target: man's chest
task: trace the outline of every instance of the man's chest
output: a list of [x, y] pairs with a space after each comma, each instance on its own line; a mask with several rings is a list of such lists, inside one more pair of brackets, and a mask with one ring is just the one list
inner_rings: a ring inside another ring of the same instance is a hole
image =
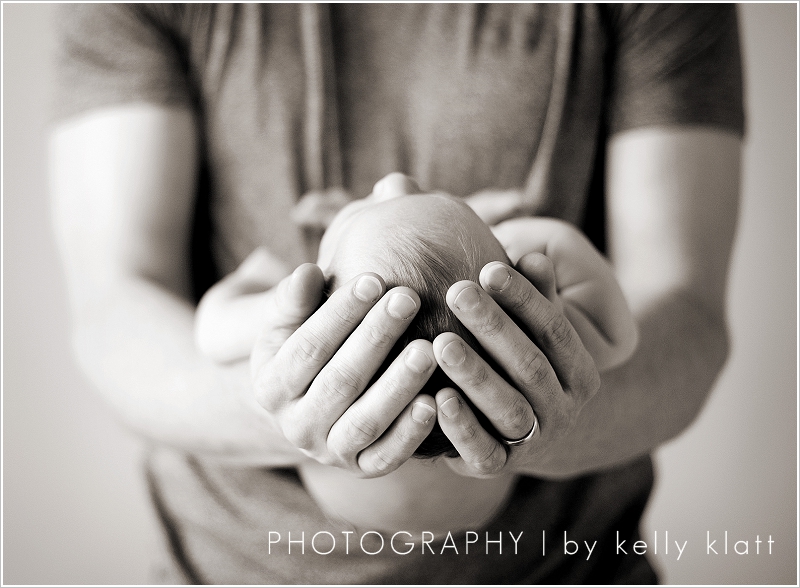
[[[302, 6], [298, 5], [219, 7], [192, 42], [191, 64], [203, 104], [210, 156], [234, 176], [270, 173], [295, 174], [302, 192], [316, 115], [321, 109], [334, 119], [325, 122], [319, 151], [330, 150], [332, 141], [341, 153], [341, 181], [357, 197], [366, 195], [374, 182], [390, 171], [400, 170], [417, 177], [423, 186], [463, 195], [483, 188], [516, 188], [526, 179], [542, 133], [551, 92], [557, 34], [556, 8], [548, 5], [375, 5]], [[325, 18], [309, 26], [305, 10], [326, 10]]]

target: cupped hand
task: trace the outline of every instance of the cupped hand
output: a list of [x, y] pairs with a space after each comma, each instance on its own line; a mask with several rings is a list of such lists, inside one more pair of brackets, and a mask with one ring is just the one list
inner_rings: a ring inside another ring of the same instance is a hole
[[492, 227], [492, 231], [505, 250], [513, 264], [525, 255], [536, 252], [546, 256], [553, 264], [558, 300], [551, 299], [564, 313], [574, 327], [601, 372], [619, 366], [631, 357], [638, 344], [638, 327], [610, 263], [574, 225], [558, 219], [539, 217], [525, 217], [506, 221]]
[[433, 428], [436, 413], [434, 398], [418, 393], [436, 367], [431, 343], [423, 340], [411, 342], [373, 383], [373, 377], [420, 308], [419, 296], [410, 288], [396, 287], [385, 293], [385, 282], [375, 273], [361, 274], [338, 289], [317, 309], [323, 297], [324, 281], [320, 267], [306, 263], [279, 284], [272, 302], [269, 323], [258, 340], [251, 355], [251, 371], [257, 400], [274, 418], [287, 439], [308, 456], [322, 463], [347, 469], [362, 477], [373, 477], [389, 473], [404, 463]]
[[[535, 474], [537, 464], [545, 464], [552, 443], [572, 429], [580, 410], [599, 388], [600, 380], [596, 366], [573, 327], [558, 305], [552, 264], [542, 254], [534, 253], [521, 258], [515, 269], [501, 262], [488, 263], [480, 272], [480, 285], [469, 281], [458, 282], [449, 289], [446, 298], [449, 307], [506, 374], [500, 375], [455, 333], [443, 333], [434, 340], [433, 347], [437, 362], [458, 387], [487, 418], [497, 432], [493, 435], [480, 425], [474, 413], [458, 391], [449, 387], [438, 392], [436, 397], [439, 424], [461, 456], [448, 461], [452, 468], [465, 476], [488, 477], [511, 471]], [[509, 446], [500, 439], [515, 440], [525, 438], [536, 424], [536, 430], [531, 439], [519, 445]]]

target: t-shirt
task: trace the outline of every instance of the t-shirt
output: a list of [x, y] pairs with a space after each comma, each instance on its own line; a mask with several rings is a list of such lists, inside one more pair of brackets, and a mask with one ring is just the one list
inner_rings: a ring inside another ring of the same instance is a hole
[[[183, 106], [196, 111], [203, 148], [193, 236], [193, 272], [198, 294], [241, 262], [256, 246], [265, 245], [292, 266], [315, 259], [318, 236], [289, 222], [289, 211], [306, 192], [342, 187], [354, 198], [365, 197], [378, 179], [395, 170], [415, 177], [423, 188], [463, 196], [487, 189], [519, 189], [524, 195], [522, 214], [557, 217], [579, 225], [602, 251], [605, 243], [603, 165], [606, 141], [611, 134], [646, 126], [705, 125], [742, 134], [744, 123], [736, 11], [731, 5], [447, 4], [253, 4], [131, 5], [64, 5], [60, 19], [58, 118], [71, 117], [96, 108], [134, 101]], [[182, 580], [200, 583], [651, 583], [656, 577], [644, 557], [616, 552], [620, 540], [631, 546], [654, 479], [649, 457], [599, 473], [559, 482], [523, 477], [505, 508], [488, 527], [411, 549], [379, 531], [362, 535], [326, 518], [304, 490], [294, 470], [223, 466], [164, 447], [155, 447], [147, 465], [151, 491]], [[565, 555], [565, 541], [598, 543], [592, 558]]]

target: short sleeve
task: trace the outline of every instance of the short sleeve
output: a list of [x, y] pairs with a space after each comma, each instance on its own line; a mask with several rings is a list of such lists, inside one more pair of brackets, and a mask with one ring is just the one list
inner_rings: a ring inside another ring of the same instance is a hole
[[644, 4], [644, 5], [616, 5], [610, 18], [610, 42], [611, 86], [609, 90], [608, 126], [612, 133], [644, 126], [681, 124], [718, 126], [743, 135], [744, 129], [743, 83], [736, 6], [723, 4]]
[[57, 20], [56, 91], [54, 109], [54, 118], [63, 119], [93, 108], [128, 102], [152, 102], [160, 104], [190, 104], [192, 99], [185, 61], [181, 56], [177, 36], [170, 31], [169, 18], [180, 13], [139, 4], [68, 4], [60, 6]]

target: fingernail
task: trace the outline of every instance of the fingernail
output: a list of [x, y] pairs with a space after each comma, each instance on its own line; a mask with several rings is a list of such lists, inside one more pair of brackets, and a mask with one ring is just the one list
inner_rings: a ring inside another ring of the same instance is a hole
[[421, 402], [415, 402], [412, 408], [411, 415], [412, 420], [420, 424], [426, 424], [435, 416], [436, 412], [433, 408], [426, 404]]
[[452, 397], [441, 405], [441, 410], [443, 414], [449, 418], [453, 418], [459, 413], [461, 406], [461, 400], [457, 397]]
[[302, 281], [299, 277], [296, 270], [291, 276], [288, 287], [290, 292], [293, 297], [300, 297], [304, 295], [305, 291], [304, 285]]
[[405, 320], [414, 314], [417, 306], [415, 301], [409, 296], [399, 292], [395, 292], [390, 297], [387, 306], [387, 312], [394, 318]]
[[372, 276], [367, 275], [362, 277], [355, 283], [354, 292], [356, 297], [365, 302], [375, 302], [381, 296], [382, 290], [382, 286], [379, 280]]
[[486, 280], [488, 287], [495, 291], [502, 291], [507, 287], [511, 280], [511, 276], [507, 269], [501, 264], [496, 264], [487, 271]]
[[432, 364], [432, 361], [427, 354], [417, 349], [411, 348], [406, 353], [404, 361], [409, 368], [420, 374], [424, 373], [429, 369]]
[[453, 341], [445, 346], [442, 351], [442, 360], [449, 366], [459, 366], [465, 359], [466, 355], [464, 347], [462, 343], [458, 341]]
[[480, 301], [480, 295], [475, 287], [471, 286], [466, 288], [459, 293], [455, 300], [455, 306], [460, 310], [470, 310], [476, 307]]

